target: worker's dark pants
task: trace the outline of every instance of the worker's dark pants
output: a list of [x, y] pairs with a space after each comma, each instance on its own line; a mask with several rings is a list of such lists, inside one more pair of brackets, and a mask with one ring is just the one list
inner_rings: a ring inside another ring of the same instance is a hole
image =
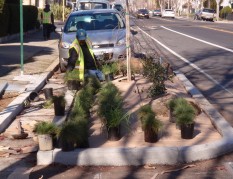
[[51, 28], [50, 30], [51, 27], [51, 24], [43, 24], [43, 34], [44, 40], [50, 39]]

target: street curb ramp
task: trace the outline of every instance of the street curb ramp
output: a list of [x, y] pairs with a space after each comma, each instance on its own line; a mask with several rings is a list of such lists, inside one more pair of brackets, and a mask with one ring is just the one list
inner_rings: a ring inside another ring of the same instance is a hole
[[43, 87], [47, 81], [53, 74], [55, 69], [58, 67], [59, 63], [59, 59], [56, 59], [45, 71], [44, 73], [40, 74], [36, 80], [32, 83], [26, 86], [27, 90], [14, 99], [1, 113], [0, 111], [0, 133], [3, 133], [7, 127], [8, 127], [18, 114], [22, 111], [24, 107], [24, 103], [28, 98], [31, 92], [36, 91], [34, 92], [39, 92]]
[[183, 84], [186, 89], [191, 96], [196, 100], [199, 105], [203, 110], [209, 117], [212, 123], [218, 131], [222, 136], [222, 139], [212, 142], [204, 144], [188, 146], [174, 147], [151, 147], [129, 148], [99, 148], [77, 149], [73, 151], [69, 152], [64, 152], [60, 149], [56, 149], [49, 151], [39, 151], [37, 154], [37, 165], [47, 165], [57, 163], [68, 165], [89, 166], [127, 166], [131, 165], [135, 166], [149, 164], [167, 164], [172, 165], [182, 163], [189, 163], [191, 162], [205, 160], [214, 158], [233, 151], [233, 130], [229, 123], [225, 120], [222, 116], [205, 98], [200, 92], [183, 74], [178, 71], [174, 71], [176, 75]]

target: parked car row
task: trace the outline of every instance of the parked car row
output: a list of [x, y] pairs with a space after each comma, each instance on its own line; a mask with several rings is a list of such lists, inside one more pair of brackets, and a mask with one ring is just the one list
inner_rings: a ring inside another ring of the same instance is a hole
[[161, 13], [161, 10], [159, 9], [153, 10], [155, 11], [150, 11], [150, 12], [146, 9], [139, 9], [136, 14], [136, 17], [139, 18], [145, 18], [149, 19], [150, 13], [153, 16], [157, 16], [165, 18], [166, 17], [175, 18], [175, 12], [171, 9], [164, 9]]

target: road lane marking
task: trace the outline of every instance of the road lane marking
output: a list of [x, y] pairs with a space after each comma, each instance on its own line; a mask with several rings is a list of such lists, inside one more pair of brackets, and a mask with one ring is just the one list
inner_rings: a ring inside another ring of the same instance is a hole
[[194, 37], [180, 32], [173, 30], [163, 26], [160, 26], [163, 28], [169, 31], [182, 35], [187, 37], [198, 41], [212, 46], [225, 50], [229, 52], [233, 53], [233, 50], [219, 45], [205, 41]]
[[233, 34], [233, 32], [231, 31], [226, 30], [222, 29], [219, 29], [211, 27], [204, 26], [200, 26], [200, 27], [209, 29], [222, 32]]
[[162, 43], [147, 33], [139, 27], [137, 28], [140, 30], [146, 35], [152, 39], [157, 43], [167, 50], [174, 55], [183, 61], [187, 63], [187, 64], [195, 69], [201, 73], [205, 76], [210, 80], [227, 92], [232, 95], [233, 95], [233, 93], [226, 88], [222, 85], [216, 80], [208, 74], [203, 70], [196, 65], [192, 63], [185, 58], [180, 55]]

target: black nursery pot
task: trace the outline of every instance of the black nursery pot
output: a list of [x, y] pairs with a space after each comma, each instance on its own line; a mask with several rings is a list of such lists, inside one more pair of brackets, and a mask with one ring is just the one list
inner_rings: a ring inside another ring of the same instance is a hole
[[145, 142], [154, 143], [158, 141], [159, 137], [158, 138], [158, 133], [152, 130], [145, 129], [144, 132], [144, 138]]
[[112, 141], [116, 141], [120, 140], [120, 127], [112, 127], [108, 129], [108, 140]]
[[55, 116], [64, 116], [65, 112], [65, 105], [63, 101], [63, 99], [54, 99], [54, 108]]
[[53, 88], [47, 88], [43, 89], [43, 90], [45, 97], [46, 100], [52, 99], [53, 95]]
[[113, 73], [108, 73], [110, 74], [105, 74], [105, 80], [108, 81], [113, 81], [114, 80], [114, 76]]
[[181, 138], [184, 139], [192, 139], [194, 134], [194, 123], [192, 124], [180, 125], [181, 133]]
[[74, 144], [73, 142], [67, 142], [63, 141], [62, 143], [61, 141], [61, 147], [62, 151], [66, 152], [71, 151], [73, 151], [75, 149]]
[[79, 80], [68, 80], [67, 83], [68, 89], [71, 90], [79, 90], [81, 88], [81, 84]]

